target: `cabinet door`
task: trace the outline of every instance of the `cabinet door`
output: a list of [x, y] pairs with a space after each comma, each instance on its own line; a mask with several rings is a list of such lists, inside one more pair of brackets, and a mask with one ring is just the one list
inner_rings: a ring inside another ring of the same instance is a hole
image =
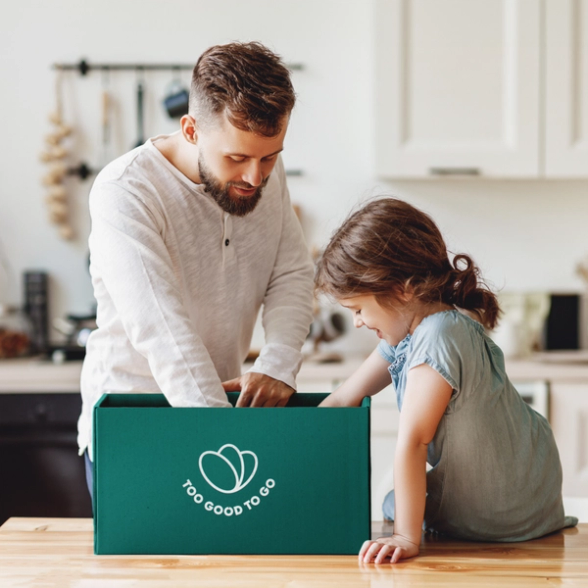
[[376, 97], [377, 173], [385, 177], [425, 177], [438, 175], [460, 174], [505, 177], [536, 177], [539, 171], [540, 35], [540, 1], [531, 0], [376, 0]]
[[588, 384], [560, 383], [553, 382], [551, 389], [551, 422], [554, 434], [558, 447], [563, 470], [563, 495], [569, 497], [588, 497]]
[[550, 177], [588, 177], [588, 0], [547, 0], [546, 5], [546, 130], [545, 176]]
[[399, 414], [394, 386], [390, 385], [372, 398], [371, 419], [371, 499], [372, 522], [383, 520], [382, 507], [383, 501], [387, 493], [393, 488], [394, 482], [393, 468], [399, 421]]

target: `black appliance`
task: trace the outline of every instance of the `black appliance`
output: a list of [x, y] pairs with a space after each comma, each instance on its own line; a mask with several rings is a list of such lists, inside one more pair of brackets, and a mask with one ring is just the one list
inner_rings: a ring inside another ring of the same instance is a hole
[[48, 344], [48, 277], [47, 273], [39, 271], [29, 271], [24, 273], [24, 309], [29, 319], [31, 328], [31, 340], [34, 351], [40, 353], [46, 351]]
[[550, 298], [551, 300], [550, 312], [546, 319], [545, 324], [543, 341], [545, 350], [576, 350], [580, 348], [581, 344], [580, 332], [581, 320], [581, 295], [577, 294], [551, 294]]
[[77, 439], [77, 420], [81, 411], [81, 396], [74, 393], [16, 393], [12, 394], [0, 394], [0, 469], [2, 473], [0, 485], [0, 525], [10, 517], [92, 517], [91, 503], [86, 484], [84, 459], [78, 455]]

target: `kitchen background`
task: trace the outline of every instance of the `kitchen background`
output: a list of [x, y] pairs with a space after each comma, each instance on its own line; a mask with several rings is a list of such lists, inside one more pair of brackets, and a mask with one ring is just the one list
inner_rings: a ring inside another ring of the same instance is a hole
[[[42, 178], [48, 169], [38, 158], [52, 129], [47, 116], [56, 109], [54, 63], [77, 63], [82, 57], [91, 62], [193, 63], [208, 45], [236, 40], [261, 40], [283, 56], [288, 63], [302, 63], [304, 70], [292, 73], [299, 98], [287, 137], [284, 159], [288, 168], [301, 170], [304, 175], [289, 179], [292, 201], [300, 206], [308, 244], [323, 246], [332, 231], [360, 199], [385, 191], [398, 195], [429, 211], [442, 228], [451, 250], [471, 253], [495, 288], [513, 291], [582, 291], [584, 285], [574, 268], [588, 253], [588, 183], [587, 179], [443, 180], [386, 181], [376, 174], [376, 127], [381, 124], [376, 113], [376, 8], [374, 0], [224, 0], [112, 1], [91, 2], [22, 0], [4, 5], [0, 28], [0, 69], [4, 82], [1, 100], [4, 137], [0, 162], [0, 235], [3, 257], [0, 301], [16, 304], [22, 300], [22, 271], [41, 268], [51, 275], [50, 316], [89, 312], [93, 303], [91, 284], [86, 268], [88, 225], [87, 196], [92, 180], [66, 179], [75, 238], [64, 242], [49, 221]], [[63, 73], [64, 120], [75, 132], [63, 143], [71, 152], [68, 166], [86, 162], [95, 169], [136, 144], [136, 72], [111, 72], [108, 78], [95, 70], [83, 78], [76, 72]], [[179, 123], [166, 115], [161, 103], [175, 75], [170, 72], [146, 72], [145, 77], [145, 136], [175, 131]], [[111, 143], [105, 152], [102, 139], [102, 91], [105, 86], [111, 95]], [[456, 96], [468, 90], [461, 63], [462, 74], [455, 81]], [[587, 96], [588, 62], [583, 61], [580, 81]], [[582, 138], [588, 136], [588, 115], [581, 118]], [[483, 69], [483, 63], [469, 67], [466, 72]], [[180, 74], [187, 85], [190, 73]]]
[[[319, 249], [350, 210], [361, 201], [384, 192], [395, 194], [428, 211], [440, 226], [452, 251], [472, 254], [490, 283], [504, 293], [584, 293], [585, 285], [576, 268], [588, 257], [588, 1], [584, 0], [410, 0], [92, 0], [21, 0], [3, 5], [0, 23], [0, 73], [4, 81], [0, 99], [4, 137], [0, 160], [0, 304], [22, 305], [24, 271], [45, 270], [50, 276], [50, 319], [93, 312], [92, 288], [87, 270], [87, 242], [90, 226], [86, 199], [93, 179], [65, 178], [73, 239], [64, 241], [50, 220], [42, 180], [49, 168], [39, 158], [54, 127], [48, 117], [56, 108], [56, 63], [170, 63], [193, 64], [207, 46], [237, 40], [259, 40], [280, 54], [287, 63], [302, 65], [291, 74], [298, 96], [283, 154], [286, 168], [302, 172], [289, 178], [292, 202], [300, 207], [301, 220], [309, 245]], [[135, 146], [137, 139], [136, 84], [140, 78], [145, 86], [145, 137], [175, 131], [179, 123], [166, 115], [161, 102], [178, 80], [189, 86], [190, 71], [180, 72], [62, 72], [63, 120], [74, 132], [61, 143], [69, 152], [65, 162], [72, 168], [85, 161], [93, 170]], [[374, 347], [374, 337], [360, 331], [347, 334], [332, 348], [359, 356]], [[583, 487], [588, 487], [586, 436], [578, 450]], [[103, 91], [109, 93], [109, 140], [104, 140]], [[578, 398], [588, 390], [588, 377], [583, 372], [573, 380]], [[526, 379], [550, 380], [551, 374], [524, 372]], [[560, 135], [570, 130], [574, 140], [567, 148]], [[573, 414], [587, 410], [575, 400]], [[51, 339], [63, 337], [52, 329]]]

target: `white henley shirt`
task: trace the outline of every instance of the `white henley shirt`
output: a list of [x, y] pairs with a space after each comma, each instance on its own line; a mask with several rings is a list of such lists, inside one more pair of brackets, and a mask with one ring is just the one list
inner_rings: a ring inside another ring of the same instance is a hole
[[83, 406], [78, 425], [80, 456], [87, 447], [92, 458], [92, 409], [103, 393], [163, 393], [172, 407], [230, 407], [220, 382], [239, 376], [249, 348], [258, 312], [263, 304], [262, 322], [265, 333], [265, 345], [250, 371], [264, 373], [293, 387], [302, 359], [300, 351], [311, 323], [313, 266], [298, 221], [291, 206], [283, 164], [279, 158], [255, 210], [244, 218], [226, 214], [201, 186], [191, 181], [169, 162], [154, 145], [160, 135], [114, 161], [99, 172], [90, 194], [91, 232], [89, 242], [91, 257], [90, 269], [97, 305], [97, 328], [89, 337], [81, 380]]

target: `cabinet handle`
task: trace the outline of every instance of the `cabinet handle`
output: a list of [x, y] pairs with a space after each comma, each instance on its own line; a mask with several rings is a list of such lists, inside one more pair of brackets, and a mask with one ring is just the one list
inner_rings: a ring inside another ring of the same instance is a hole
[[434, 167], [429, 169], [429, 174], [437, 176], [477, 176], [481, 175], [481, 171], [479, 168], [469, 167], [458, 168], [444, 167]]

